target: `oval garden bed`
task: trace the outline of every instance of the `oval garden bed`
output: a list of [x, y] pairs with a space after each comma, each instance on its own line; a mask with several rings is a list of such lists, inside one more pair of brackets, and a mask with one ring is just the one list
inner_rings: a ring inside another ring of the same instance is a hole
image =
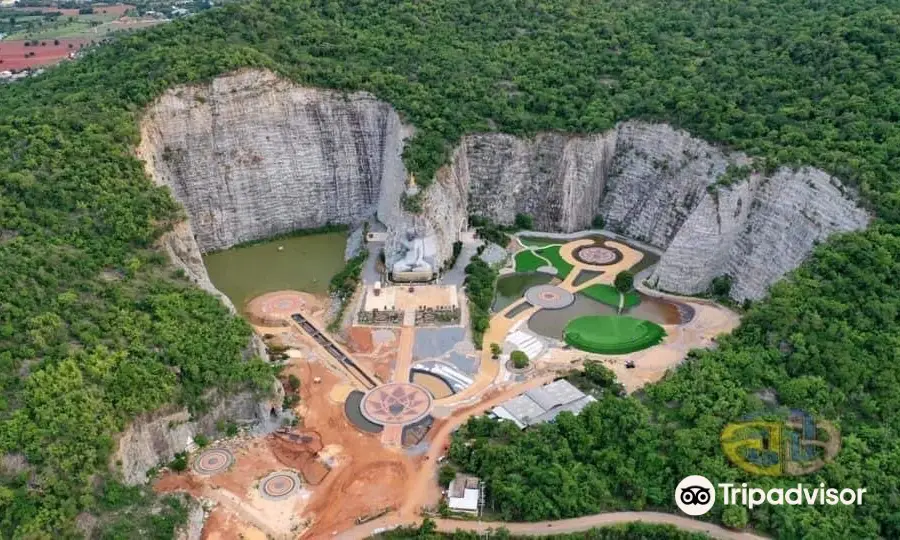
[[576, 318], [568, 322], [563, 333], [563, 337], [566, 343], [576, 348], [584, 351], [602, 354], [625, 354], [647, 348], [660, 343], [666, 335], [665, 330], [658, 324], [648, 321], [625, 316], [607, 315], [590, 315]]

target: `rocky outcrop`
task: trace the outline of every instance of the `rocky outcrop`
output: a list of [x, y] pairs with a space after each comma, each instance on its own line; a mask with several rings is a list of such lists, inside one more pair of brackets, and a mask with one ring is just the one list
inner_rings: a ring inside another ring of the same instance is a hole
[[433, 182], [421, 195], [422, 213], [412, 214], [399, 210], [399, 200], [395, 203], [398, 208], [397, 214], [398, 218], [394, 221], [385, 246], [386, 259], [389, 267], [403, 254], [402, 239], [406, 231], [413, 231], [420, 237], [425, 238], [429, 251], [433, 250], [435, 263], [438, 268], [452, 257], [452, 243], [459, 239], [459, 234], [467, 228], [468, 212], [467, 196], [469, 187], [465, 152], [458, 148], [449, 164], [439, 169]]
[[837, 180], [818, 170], [806, 168], [795, 171], [783, 167], [770, 177], [754, 175], [747, 181], [728, 187], [720, 187], [705, 193], [666, 249], [650, 281], [660, 289], [690, 293], [704, 291], [715, 276], [728, 275], [734, 280], [730, 295], [737, 300], [761, 298], [769, 286], [802, 262], [816, 244], [835, 232], [859, 229], [867, 225], [870, 217], [844, 193], [844, 188]]
[[221, 420], [254, 425], [258, 431], [270, 431], [280, 426], [280, 416], [283, 393], [281, 386], [273, 381], [273, 397], [261, 400], [248, 391], [216, 399], [211, 399], [212, 404], [204, 414], [194, 417], [186, 410], [162, 411], [136, 419], [119, 437], [115, 461], [121, 471], [124, 482], [131, 485], [147, 482], [147, 471], [172, 460], [176, 453], [184, 451], [198, 434], [209, 436], [216, 432], [216, 424]]
[[199, 285], [212, 291], [198, 254], [300, 228], [320, 226], [330, 222], [355, 224], [374, 215], [389, 229], [385, 252], [389, 268], [405, 252], [400, 239], [411, 229], [424, 238], [437, 265], [447, 260], [469, 214], [479, 214], [509, 225], [518, 212], [531, 215], [538, 230], [570, 232], [586, 228], [602, 214], [610, 230], [666, 250], [651, 279], [658, 287], [684, 295], [704, 291], [715, 276], [731, 275], [735, 299], [759, 298], [769, 285], [797, 265], [820, 240], [833, 233], [864, 227], [870, 218], [836, 180], [820, 171], [780, 169], [771, 175], [754, 174], [746, 178], [731, 178], [729, 168], [753, 165], [747, 155], [723, 150], [667, 125], [625, 121], [606, 133], [587, 135], [544, 133], [528, 139], [497, 133], [468, 135], [420, 198], [423, 211], [416, 216], [401, 210], [406, 175], [401, 158], [404, 142], [412, 133], [391, 106], [363, 93], [347, 95], [297, 86], [266, 71], [250, 70], [220, 77], [207, 85], [171, 89], [145, 115], [139, 152], [155, 181], [168, 186], [186, 209], [191, 223], [166, 245], [171, 255]]
[[173, 88], [158, 99], [144, 115], [139, 153], [157, 183], [168, 186], [187, 211], [200, 252], [224, 249], [234, 245], [299, 229], [316, 227], [331, 223], [357, 224], [374, 214], [383, 195], [390, 199], [403, 185], [405, 174], [401, 158], [402, 140], [408, 132], [391, 106], [364, 93], [348, 95], [297, 86], [266, 71], [248, 70], [214, 79], [210, 84]]

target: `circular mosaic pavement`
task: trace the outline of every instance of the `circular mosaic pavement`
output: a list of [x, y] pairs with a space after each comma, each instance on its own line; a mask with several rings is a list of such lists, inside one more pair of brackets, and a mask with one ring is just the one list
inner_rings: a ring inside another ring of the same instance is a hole
[[547, 309], [560, 309], [571, 305], [575, 299], [573, 294], [559, 287], [552, 285], [539, 285], [529, 288], [525, 293], [525, 299], [532, 305]]
[[270, 474], [260, 482], [259, 489], [261, 496], [269, 500], [284, 500], [295, 494], [298, 490], [301, 483], [298, 475], [289, 471], [278, 471]]
[[596, 265], [609, 265], [617, 262], [622, 259], [622, 254], [617, 250], [605, 247], [597, 246], [587, 246], [575, 250], [573, 254], [576, 260], [587, 264]]
[[259, 312], [271, 315], [288, 315], [300, 311], [305, 305], [304, 301], [297, 294], [286, 292], [284, 293], [275, 293], [259, 298], [259, 302], [255, 302], [254, 309]]
[[227, 450], [218, 448], [204, 451], [193, 461], [193, 470], [199, 474], [206, 475], [211, 475], [216, 474], [225, 470], [234, 462], [234, 456]]
[[280, 326], [294, 314], [303, 311], [308, 307], [301, 294], [294, 291], [277, 291], [256, 297], [246, 305], [245, 312], [254, 323], [264, 325]]
[[382, 385], [368, 392], [362, 399], [360, 406], [361, 413], [370, 421], [382, 425], [404, 425], [413, 423], [425, 417], [431, 410], [433, 399], [430, 393], [424, 388], [416, 384], [400, 382]]

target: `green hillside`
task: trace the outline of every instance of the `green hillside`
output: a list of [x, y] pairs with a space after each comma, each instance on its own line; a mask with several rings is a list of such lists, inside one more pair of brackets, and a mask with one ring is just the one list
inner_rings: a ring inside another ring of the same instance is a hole
[[[0, 455], [25, 457], [26, 469], [0, 468], [0, 538], [78, 537], [74, 519], [82, 512], [128, 514], [118, 508], [144, 504], [118, 491], [107, 466], [116, 433], [134, 416], [173, 401], [201, 409], [204, 390], [257, 384], [269, 371], [260, 363], [241, 360], [250, 329], [168, 267], [154, 242], [180, 215], [171, 197], [151, 183], [131, 151], [138, 141], [137, 121], [144, 107], [167, 88], [246, 66], [266, 66], [307, 85], [369, 91], [395, 105], [418, 130], [404, 158], [419, 180], [428, 180], [463, 133], [495, 129], [522, 135], [549, 129], [583, 132], [601, 131], [628, 117], [667, 121], [698, 136], [764, 157], [769, 164], [821, 166], [856, 188], [882, 220], [865, 232], [835, 238], [818, 248], [811, 260], [750, 311], [742, 328], [716, 351], [698, 354], [671, 378], [649, 389], [645, 400], [627, 399], [607, 428], [622, 430], [620, 439], [603, 438], [604, 461], [622, 460], [618, 469], [602, 469], [593, 496], [572, 504], [571, 493], [547, 482], [561, 471], [577, 475], [594, 456], [570, 453], [522, 464], [493, 495], [499, 508], [526, 519], [549, 518], [616, 506], [666, 506], [676, 481], [687, 473], [724, 479], [740, 477], [718, 450], [718, 431], [724, 423], [761, 405], [755, 391], [773, 387], [783, 401], [838, 421], [846, 440], [836, 462], [805, 481], [867, 486], [872, 501], [857, 508], [763, 507], [750, 513], [751, 524], [782, 537], [899, 538], [900, 389], [900, 291], [900, 3], [896, 0], [663, 0], [479, 1], [280, 0], [228, 6], [126, 37], [39, 77], [0, 88]], [[113, 537], [153, 537], [118, 522]], [[474, 459], [470, 466], [493, 470], [487, 457]], [[153, 521], [163, 536], [175, 519]]]

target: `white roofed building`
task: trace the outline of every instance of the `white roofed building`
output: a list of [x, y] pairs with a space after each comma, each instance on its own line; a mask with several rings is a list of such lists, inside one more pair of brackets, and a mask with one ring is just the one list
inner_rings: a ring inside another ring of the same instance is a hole
[[594, 397], [585, 394], [563, 378], [538, 388], [530, 390], [497, 406], [491, 411], [494, 416], [514, 422], [521, 429], [545, 422], [553, 421], [560, 412], [567, 411], [577, 415], [590, 403], [596, 401]]

